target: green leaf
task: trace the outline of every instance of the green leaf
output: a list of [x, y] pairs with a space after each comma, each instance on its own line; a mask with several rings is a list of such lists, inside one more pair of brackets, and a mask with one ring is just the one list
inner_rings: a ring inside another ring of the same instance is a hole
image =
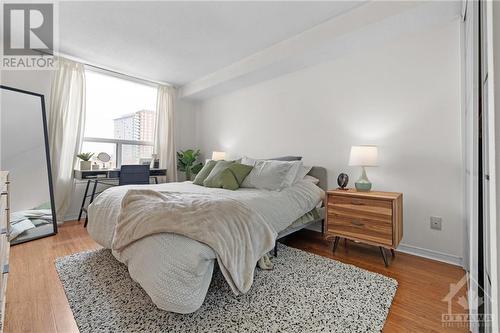
[[178, 170], [181, 171], [191, 173], [189, 172], [197, 173], [202, 167], [202, 163], [196, 163], [198, 159], [200, 154], [200, 150], [187, 149], [187, 150], [177, 152]]
[[198, 163], [198, 164], [192, 166], [191, 169], [192, 173], [195, 174], [199, 173], [203, 167], [203, 164], [202, 163]]
[[77, 157], [84, 161], [89, 161], [92, 157], [95, 154], [93, 153], [81, 153], [77, 155]]

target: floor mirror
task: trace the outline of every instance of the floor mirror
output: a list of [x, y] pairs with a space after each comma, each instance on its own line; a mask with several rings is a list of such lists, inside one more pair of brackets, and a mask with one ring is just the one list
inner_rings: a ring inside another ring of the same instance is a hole
[[0, 91], [0, 169], [9, 171], [10, 177], [10, 215], [9, 238], [12, 245], [56, 234], [57, 230], [53, 190], [46, 115], [44, 95], [34, 92], [19, 89], [2, 85]]

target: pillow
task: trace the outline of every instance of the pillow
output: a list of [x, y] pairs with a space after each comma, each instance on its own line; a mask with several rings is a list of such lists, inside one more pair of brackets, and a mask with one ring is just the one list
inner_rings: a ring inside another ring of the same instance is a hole
[[292, 186], [295, 182], [296, 183], [298, 175], [303, 166], [302, 162], [300, 161], [290, 161], [292, 162], [287, 162], [292, 164], [292, 166], [286, 178], [285, 188], [286, 187]]
[[320, 184], [319, 183], [319, 179], [316, 178], [312, 176], [308, 175], [306, 175], [303, 179], [304, 181], [311, 182], [316, 185]]
[[297, 173], [302, 163], [301, 161], [296, 161], [290, 162], [271, 160], [257, 160], [254, 167], [250, 172], [241, 185], [241, 187], [254, 188], [273, 190], [280, 190], [288, 186], [292, 185], [297, 175]]
[[232, 164], [226, 169], [229, 169], [234, 175], [238, 183], [238, 185], [241, 185], [253, 168], [253, 166], [246, 165], [239, 163], [236, 162]]
[[266, 160], [285, 161], [299, 161], [303, 158], [300, 156], [286, 156], [273, 158], [265, 159], [256, 159], [245, 156], [244, 155], [241, 159], [241, 163], [243, 164], [250, 165], [254, 166], [255, 164], [258, 160]]
[[221, 188], [229, 190], [236, 190], [239, 188], [239, 184], [233, 172], [228, 168], [227, 168], [225, 169], [224, 169], [216, 175], [213, 179], [206, 187], [219, 188]]
[[213, 182], [217, 179], [215, 179], [221, 172], [235, 162], [232, 161], [227, 161], [221, 160], [217, 161], [215, 165], [210, 172], [203, 182], [204, 187], [210, 187], [214, 188], [215, 187], [219, 187], [218, 185]]
[[309, 173], [312, 168], [312, 166], [304, 166], [302, 165], [299, 169], [297, 173], [297, 175], [294, 181], [295, 182], [297, 182], [303, 179]]
[[240, 163], [245, 165], [254, 166], [255, 166], [255, 163], [259, 160], [251, 158], [250, 158], [246, 156], [243, 156]]
[[201, 170], [198, 173], [193, 181], [193, 184], [203, 186], [203, 183], [217, 163], [217, 161], [212, 160], [208, 160]]

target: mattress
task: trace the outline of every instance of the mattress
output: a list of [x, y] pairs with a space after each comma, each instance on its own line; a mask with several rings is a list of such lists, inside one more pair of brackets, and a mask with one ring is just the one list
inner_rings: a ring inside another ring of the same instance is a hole
[[[146, 237], [133, 243], [119, 254], [113, 253], [119, 261], [127, 265], [131, 278], [138, 282], [159, 308], [169, 311], [180, 313], [194, 312], [202, 305], [210, 283], [216, 256], [212, 249], [206, 245], [180, 235], [168, 233], [162, 233]], [[88, 232], [93, 239], [105, 248], [111, 248], [114, 230], [120, 210], [122, 198], [130, 188], [147, 188], [162, 192], [195, 193], [204, 193], [216, 196], [228, 197], [237, 200], [256, 212], [274, 228], [277, 233], [285, 229], [294, 221], [314, 208], [322, 198], [323, 191], [311, 182], [301, 181], [296, 184], [281, 191], [273, 191], [245, 188], [232, 191], [202, 187], [189, 182], [113, 187], [100, 194], [88, 208], [89, 217]]]

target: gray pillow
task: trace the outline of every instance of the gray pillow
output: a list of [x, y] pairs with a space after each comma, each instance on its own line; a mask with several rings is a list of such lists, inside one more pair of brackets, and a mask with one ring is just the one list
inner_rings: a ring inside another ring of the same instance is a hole
[[283, 157], [278, 157], [267, 159], [269, 160], [286, 161], [298, 161], [302, 160], [302, 157], [300, 156], [281, 156]]

